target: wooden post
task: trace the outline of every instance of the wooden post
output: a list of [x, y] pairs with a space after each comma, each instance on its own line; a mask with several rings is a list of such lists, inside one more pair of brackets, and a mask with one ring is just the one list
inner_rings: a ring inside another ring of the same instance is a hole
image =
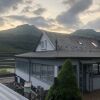
[[58, 66], [54, 66], [54, 77], [57, 77], [58, 73]]
[[58, 72], [58, 66], [54, 66], [54, 84], [58, 83], [57, 82], [57, 78]]
[[29, 58], [29, 82], [31, 82], [31, 60]]
[[84, 82], [83, 77], [83, 63], [81, 67], [82, 67], [82, 95], [83, 93], [83, 89], [84, 91], [83, 86], [83, 80]]

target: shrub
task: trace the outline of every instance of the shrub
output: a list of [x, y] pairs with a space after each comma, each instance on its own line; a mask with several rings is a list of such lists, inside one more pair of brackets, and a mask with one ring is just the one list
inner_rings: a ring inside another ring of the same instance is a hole
[[81, 97], [81, 95], [79, 90], [77, 86], [76, 78], [73, 70], [73, 67], [70, 61], [68, 60], [66, 60], [64, 64], [63, 63], [62, 68], [58, 75], [57, 80], [56, 78], [56, 82], [54, 82], [54, 83], [51, 87], [46, 97], [46, 100], [82, 100]]

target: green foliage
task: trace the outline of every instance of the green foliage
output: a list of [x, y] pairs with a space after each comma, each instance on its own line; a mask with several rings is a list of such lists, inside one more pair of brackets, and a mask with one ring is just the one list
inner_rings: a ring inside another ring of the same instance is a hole
[[[11, 74], [9, 73], [14, 73], [14, 68], [8, 66], [8, 68], [0, 68], [0, 75]], [[2, 65], [2, 67], [3, 67], [3, 66]], [[7, 67], [7, 66], [6, 65], [6, 67]]]
[[5, 69], [0, 69], [0, 75], [9, 74], [11, 72], [9, 72]]
[[73, 70], [71, 62], [68, 60], [67, 62], [66, 60], [62, 67], [61, 71], [60, 71], [55, 83], [54, 85], [53, 83], [53, 85], [50, 89], [46, 98], [46, 100], [81, 100], [81, 95], [79, 90], [77, 86], [75, 75]]

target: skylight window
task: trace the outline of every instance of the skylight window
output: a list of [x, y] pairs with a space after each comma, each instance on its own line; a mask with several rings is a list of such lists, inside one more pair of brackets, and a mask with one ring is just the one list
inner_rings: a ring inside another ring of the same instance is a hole
[[98, 47], [98, 45], [96, 43], [92, 42], [91, 42], [94, 47]]
[[79, 41], [80, 46], [81, 44], [83, 43]]

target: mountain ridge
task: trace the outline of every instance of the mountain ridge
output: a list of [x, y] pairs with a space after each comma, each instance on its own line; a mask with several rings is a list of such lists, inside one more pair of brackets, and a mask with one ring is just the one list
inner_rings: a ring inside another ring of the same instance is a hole
[[79, 29], [81, 30], [77, 30], [71, 34], [74, 35], [81, 36], [85, 37], [98, 39], [100, 40], [100, 32], [96, 32], [95, 30], [91, 29]]
[[[0, 52], [6, 52], [10, 53], [15, 52], [17, 53], [30, 52], [34, 51], [37, 45], [39, 40], [40, 40], [41, 35], [42, 35], [44, 30], [41, 30], [36, 27], [33, 25], [23, 24], [25, 25], [21, 25], [11, 29], [0, 31]], [[71, 33], [71, 35], [87, 37], [92, 38], [99, 39], [100, 41], [100, 32], [96, 32], [95, 30], [91, 29], [81, 29], [79, 30], [74, 31], [76, 32]], [[47, 31], [45, 32], [52, 33], [48, 31]], [[54, 33], [56, 33], [55, 31]]]
[[40, 30], [35, 27], [33, 29], [33, 26], [27, 25], [26, 24], [24, 25], [18, 26], [18, 27], [6, 30], [0, 31], [0, 52], [16, 52], [20, 53], [21, 52], [33, 51], [37, 44], [36, 44], [39, 40], [40, 37], [42, 33]]

